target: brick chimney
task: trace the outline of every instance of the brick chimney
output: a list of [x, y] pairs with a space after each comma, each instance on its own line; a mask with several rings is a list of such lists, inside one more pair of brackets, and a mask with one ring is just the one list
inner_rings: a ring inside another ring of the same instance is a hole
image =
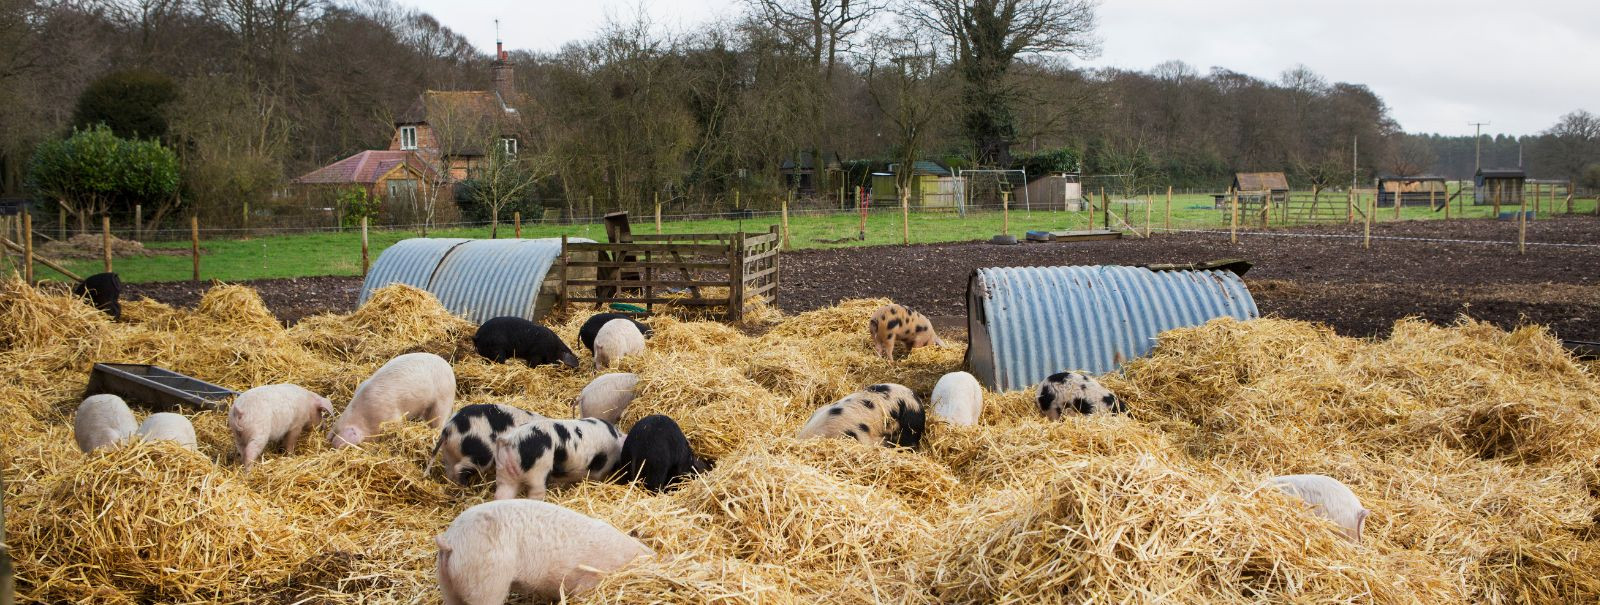
[[517, 104], [518, 97], [515, 86], [513, 65], [509, 60], [509, 54], [503, 50], [503, 44], [497, 40], [496, 49], [496, 58], [491, 67], [494, 86], [502, 102], [509, 107]]

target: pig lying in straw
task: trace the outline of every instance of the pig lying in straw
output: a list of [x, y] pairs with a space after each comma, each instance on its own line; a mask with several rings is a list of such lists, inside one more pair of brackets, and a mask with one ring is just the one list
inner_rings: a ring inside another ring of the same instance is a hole
[[280, 441], [284, 454], [292, 454], [303, 433], [316, 427], [333, 414], [333, 409], [329, 400], [297, 385], [289, 384], [273, 384], [253, 388], [240, 395], [229, 409], [228, 422], [243, 468], [248, 469], [255, 464], [270, 443]]
[[137, 433], [142, 440], [148, 441], [165, 440], [175, 442], [188, 449], [197, 451], [197, 441], [194, 427], [188, 418], [179, 414], [162, 412], [150, 415], [139, 427]]
[[643, 334], [631, 319], [613, 319], [602, 326], [594, 340], [594, 361], [596, 370], [602, 370], [610, 367], [625, 356], [643, 352], [645, 348], [645, 339]]
[[1371, 514], [1349, 488], [1337, 480], [1323, 475], [1306, 474], [1273, 477], [1262, 485], [1278, 488], [1305, 501], [1320, 515], [1331, 520], [1340, 527], [1346, 538], [1355, 543], [1359, 543], [1365, 519]]
[[443, 602], [447, 605], [498, 605], [505, 602], [512, 591], [554, 601], [592, 588], [607, 574], [637, 558], [654, 554], [649, 548], [603, 521], [554, 504], [528, 500], [502, 500], [478, 504], [461, 513], [435, 541], [438, 546], [437, 571]]
[[[542, 416], [510, 406], [495, 404], [474, 404], [465, 407], [455, 413], [442, 431], [433, 453], [434, 460], [442, 460], [447, 478], [463, 485], [469, 484], [473, 476], [489, 471], [494, 465], [493, 450], [497, 437], [512, 429]], [[431, 459], [428, 468], [434, 467]]]
[[87, 453], [101, 447], [118, 445], [138, 430], [138, 422], [125, 402], [120, 397], [110, 394], [98, 394], [86, 398], [78, 407], [74, 415], [74, 437], [81, 451]]
[[659, 492], [681, 479], [709, 470], [709, 465], [694, 455], [687, 439], [676, 422], [666, 415], [651, 415], [641, 419], [632, 426], [621, 448], [617, 474], [625, 481], [639, 479], [647, 490]]
[[577, 368], [578, 359], [568, 346], [550, 329], [523, 318], [506, 316], [494, 318], [483, 323], [474, 335], [474, 345], [477, 352], [495, 363], [502, 363], [512, 359], [521, 359], [529, 366], [561, 364], [571, 368]]
[[544, 500], [547, 488], [588, 480], [608, 477], [618, 461], [624, 436], [611, 424], [599, 419], [563, 420], [537, 418], [500, 435], [495, 442], [496, 499], [516, 498], [525, 486], [531, 499]]
[[1126, 413], [1126, 407], [1111, 391], [1086, 374], [1075, 372], [1061, 372], [1048, 377], [1036, 386], [1036, 399], [1041, 413], [1052, 420], [1060, 420], [1068, 409], [1080, 414], [1107, 413]]
[[893, 361], [897, 343], [905, 343], [908, 352], [913, 349], [926, 346], [945, 346], [944, 342], [935, 334], [930, 321], [920, 313], [900, 304], [890, 304], [881, 307], [874, 311], [869, 320], [869, 332], [878, 355]]
[[799, 438], [847, 437], [865, 444], [916, 448], [920, 442], [925, 426], [924, 411], [914, 393], [907, 387], [896, 384], [875, 384], [817, 410], [798, 434]]
[[953, 372], [943, 375], [933, 389], [930, 400], [934, 416], [954, 425], [970, 426], [977, 425], [983, 409], [983, 388], [972, 374], [965, 372]]
[[435, 429], [441, 428], [454, 403], [455, 379], [451, 366], [442, 357], [429, 353], [408, 353], [393, 358], [358, 386], [350, 402], [333, 426], [329, 439], [334, 447], [345, 447], [358, 444], [377, 431], [382, 423], [407, 417], [427, 421]]
[[624, 412], [635, 396], [635, 390], [639, 377], [634, 373], [608, 373], [595, 378], [581, 391], [574, 404], [578, 417], [593, 417], [612, 423], [618, 422]]

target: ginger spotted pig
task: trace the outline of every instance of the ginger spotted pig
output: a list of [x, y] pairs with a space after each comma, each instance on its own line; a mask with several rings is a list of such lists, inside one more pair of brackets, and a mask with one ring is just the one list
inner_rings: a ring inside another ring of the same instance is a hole
[[930, 320], [922, 314], [902, 305], [896, 304], [889, 304], [876, 309], [869, 320], [869, 331], [878, 354], [892, 361], [897, 343], [906, 343], [907, 354], [913, 349], [925, 346], [944, 346], [945, 344], [935, 333]]

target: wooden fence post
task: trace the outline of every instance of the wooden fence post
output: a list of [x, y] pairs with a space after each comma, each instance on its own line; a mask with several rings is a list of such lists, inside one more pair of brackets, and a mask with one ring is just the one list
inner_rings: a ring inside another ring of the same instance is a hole
[[1375, 192], [1370, 205], [1363, 206], [1364, 211], [1364, 230], [1363, 249], [1370, 249], [1370, 241], [1371, 227], [1377, 207], [1377, 194]]
[[1150, 237], [1152, 225], [1153, 200], [1153, 193], [1147, 193], [1146, 200], [1146, 225], [1145, 234], [1146, 238]]
[[1347, 193], [1347, 224], [1354, 224], [1355, 194], [1355, 190], [1353, 186]]
[[514, 239], [521, 239], [522, 237], [520, 214], [520, 211], [514, 211], [513, 215], [514, 229]]
[[1574, 194], [1573, 183], [1571, 179], [1568, 180], [1566, 191], [1567, 191], [1566, 200], [1566, 214], [1573, 214], [1573, 198]]
[[1237, 233], [1239, 214], [1239, 192], [1230, 188], [1229, 193], [1231, 210], [1230, 213], [1230, 244], [1237, 244]]
[[867, 199], [862, 187], [857, 185], [856, 192], [859, 218], [858, 235], [858, 240], [864, 241], [867, 213]]
[[654, 192], [654, 215], [655, 233], [659, 235], [662, 233], [661, 205], [659, 198], [659, 192]]
[[1518, 213], [1519, 232], [1518, 243], [1519, 254], [1525, 254], [1526, 250], [1525, 244], [1527, 221], [1527, 198], [1524, 191], [1524, 195], [1520, 196], [1520, 201]]
[[135, 204], [133, 236], [135, 241], [142, 241], [142, 204]]
[[[59, 206], [58, 219], [58, 240], [64, 241], [67, 239], [66, 212], [64, 205]], [[20, 230], [20, 221], [18, 224]]]
[[788, 200], [782, 201], [781, 212], [782, 246], [783, 250], [792, 250], [792, 246], [789, 231], [788, 206]]
[[730, 322], [736, 322], [741, 320], [743, 310], [744, 272], [744, 243], [746, 235], [742, 230], [734, 234], [734, 239], [729, 244], [729, 297], [727, 305], [727, 317]]
[[248, 238], [250, 234], [249, 215], [250, 217], [249, 205], [249, 201], [244, 201], [242, 208], [243, 235]]
[[1085, 189], [1080, 186], [1080, 195], [1087, 207], [1088, 214], [1087, 230], [1093, 230], [1093, 225], [1095, 221], [1095, 210], [1092, 192]]
[[1105, 194], [1105, 190], [1103, 186], [1101, 190], [1102, 206], [1101, 210], [1103, 226], [1104, 229], [1109, 230], [1110, 201], [1109, 197]]
[[363, 216], [361, 220], [361, 276], [366, 277], [370, 268], [369, 255], [368, 222], [368, 217]]
[[[902, 231], [903, 245], [909, 245], [909, 190], [901, 192], [902, 226]], [[1003, 191], [1002, 196], [1007, 194]]]
[[108, 215], [102, 215], [102, 235], [104, 271], [108, 273], [113, 272], [112, 247], [112, 237], [110, 229], [110, 219]]
[[1495, 188], [1493, 195], [1493, 217], [1498, 219], [1500, 214], [1502, 201], [1502, 194], [1504, 190], [1504, 185], [1503, 181], [1496, 181]]
[[191, 247], [193, 267], [192, 280], [198, 282], [200, 279], [200, 253], [198, 229], [198, 219], [196, 214], [191, 217]]
[[1397, 182], [1396, 186], [1396, 190], [1394, 193], [1394, 219], [1398, 221], [1401, 219], [1401, 209], [1403, 196], [1402, 194], [1401, 187]]
[[32, 235], [33, 231], [31, 215], [31, 211], [24, 209], [22, 221], [23, 228], [24, 262], [24, 280], [31, 285], [34, 281], [33, 259], [33, 239]]
[[1002, 191], [1001, 194], [1002, 200], [1003, 220], [1002, 235], [1009, 235], [1009, 192]]
[[1164, 230], [1167, 234], [1171, 235], [1171, 208], [1173, 197], [1173, 187], [1169, 185], [1166, 198], [1164, 224]]

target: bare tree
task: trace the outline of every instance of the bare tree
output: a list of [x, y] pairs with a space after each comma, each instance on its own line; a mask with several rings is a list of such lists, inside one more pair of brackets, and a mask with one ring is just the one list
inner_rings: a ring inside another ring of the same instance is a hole
[[902, 205], [908, 204], [911, 186], [915, 178], [915, 164], [922, 156], [933, 134], [933, 129], [947, 104], [944, 91], [948, 88], [942, 81], [945, 72], [939, 60], [936, 46], [908, 35], [899, 37], [880, 37], [874, 40], [867, 67], [868, 91], [876, 108], [894, 127], [894, 155], [898, 165], [895, 171], [896, 185]]
[[1016, 136], [1014, 106], [1018, 93], [1006, 76], [1019, 57], [1043, 53], [1061, 53], [1082, 57], [1092, 56], [1098, 50], [1098, 41], [1092, 37], [1096, 22], [1094, 0], [909, 0], [900, 9], [901, 14], [937, 32], [947, 39], [953, 52], [956, 66], [964, 81], [962, 104], [964, 113], [963, 126], [981, 164], [1002, 166], [1010, 164], [1010, 147]]
[[1558, 122], [1543, 133], [1537, 144], [1534, 155], [1545, 170], [1570, 179], [1578, 179], [1589, 165], [1600, 163], [1600, 117], [1583, 110], [1577, 110], [1562, 116]]
[[1397, 132], [1389, 142], [1384, 166], [1397, 177], [1408, 177], [1421, 175], [1433, 165], [1437, 157], [1424, 140], [1418, 137]]
[[489, 211], [491, 219], [491, 238], [498, 238], [498, 220], [501, 212], [509, 206], [526, 197], [541, 179], [549, 175], [549, 167], [547, 159], [540, 155], [531, 153], [515, 153], [503, 147], [496, 146], [474, 165], [470, 174], [473, 185], [472, 195], [478, 203]]

